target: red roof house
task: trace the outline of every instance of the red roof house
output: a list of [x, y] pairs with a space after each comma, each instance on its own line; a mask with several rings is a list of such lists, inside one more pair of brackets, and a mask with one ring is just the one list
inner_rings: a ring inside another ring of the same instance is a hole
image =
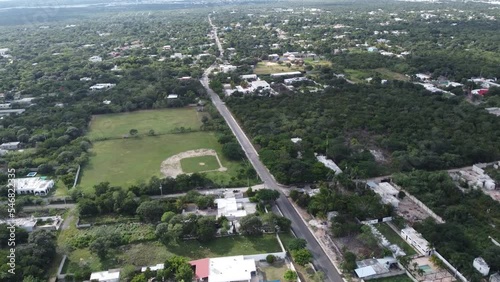
[[205, 259], [194, 260], [189, 262], [193, 268], [193, 270], [195, 274], [196, 281], [208, 281], [209, 273], [209, 258], [205, 258]]

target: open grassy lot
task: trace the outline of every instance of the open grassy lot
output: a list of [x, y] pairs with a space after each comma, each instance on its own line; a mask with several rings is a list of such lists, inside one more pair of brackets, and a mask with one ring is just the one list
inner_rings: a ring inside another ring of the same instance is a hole
[[180, 108], [178, 109], [149, 110], [115, 114], [99, 115], [94, 116], [91, 122], [90, 129], [88, 136], [91, 140], [95, 140], [109, 138], [120, 138], [125, 135], [129, 134], [131, 129], [137, 129], [139, 135], [147, 135], [152, 128], [157, 134], [171, 133], [174, 129], [182, 127], [197, 130], [201, 127], [201, 114], [197, 112], [194, 108]]
[[220, 168], [220, 166], [215, 156], [199, 156], [201, 157], [196, 157], [186, 158], [181, 160], [181, 164], [182, 170], [186, 173], [192, 173], [212, 170], [216, 170]]
[[73, 272], [79, 263], [84, 263], [90, 266], [93, 271], [122, 267], [126, 265], [142, 266], [153, 265], [164, 262], [167, 258], [173, 255], [178, 255], [187, 257], [190, 259], [197, 259], [209, 257], [215, 257], [239, 255], [246, 255], [280, 251], [279, 245], [274, 235], [268, 235], [261, 237], [246, 237], [242, 236], [219, 238], [207, 244], [202, 244], [195, 240], [191, 241], [184, 241], [175, 246], [165, 246], [158, 242], [153, 241], [127, 245], [111, 251], [109, 257], [102, 261], [94, 254], [91, 253], [87, 248], [73, 250], [69, 256], [70, 263], [68, 268], [68, 272]]
[[223, 166], [229, 169], [225, 172], [211, 172], [206, 174], [219, 183], [227, 183], [231, 177], [236, 175], [241, 163], [228, 161], [221, 153], [222, 146], [218, 143], [214, 132], [192, 132], [194, 133], [174, 134], [169, 134], [158, 136], [147, 136], [134, 138], [110, 140], [105, 141], [95, 142], [92, 151], [93, 155], [90, 159], [89, 164], [84, 168], [80, 186], [86, 191], [93, 191], [93, 186], [101, 182], [106, 181], [118, 186], [127, 187], [140, 181], [147, 181], [153, 176], [163, 177], [160, 171], [160, 164], [166, 159], [172, 156], [185, 151], [199, 149], [213, 149], [217, 152]]
[[301, 71], [305, 70], [302, 68], [304, 67], [296, 66], [287, 67], [286, 63], [281, 64], [281, 65], [275, 62], [271, 62], [263, 61], [264, 62], [260, 62], [255, 66], [254, 73], [259, 75], [283, 72]]
[[261, 267], [260, 270], [264, 273], [265, 279], [265, 280], [270, 281], [277, 280], [284, 281], [284, 277], [283, 279], [285, 273], [288, 269], [287, 265], [283, 262], [276, 262], [271, 265], [265, 267]]
[[416, 254], [416, 251], [397, 234], [386, 223], [382, 223], [375, 226], [380, 232], [382, 234], [386, 237], [389, 242], [393, 244], [397, 244], [398, 246], [404, 250], [407, 255], [412, 255]]

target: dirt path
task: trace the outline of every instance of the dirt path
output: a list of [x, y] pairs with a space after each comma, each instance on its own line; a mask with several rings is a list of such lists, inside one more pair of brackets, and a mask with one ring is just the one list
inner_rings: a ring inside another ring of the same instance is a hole
[[177, 176], [184, 173], [182, 169], [180, 161], [185, 158], [197, 157], [204, 156], [215, 156], [219, 164], [220, 168], [214, 171], [220, 171], [222, 172], [227, 170], [227, 168], [223, 167], [221, 162], [215, 150], [211, 149], [198, 149], [196, 150], [186, 151], [173, 156], [163, 161], [161, 165], [161, 173], [166, 177], [171, 177], [175, 178]]

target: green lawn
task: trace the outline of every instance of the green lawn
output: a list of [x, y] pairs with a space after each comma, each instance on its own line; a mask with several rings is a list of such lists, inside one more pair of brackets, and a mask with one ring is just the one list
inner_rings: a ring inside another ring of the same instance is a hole
[[285, 273], [288, 269], [287, 265], [283, 262], [276, 262], [271, 265], [270, 266], [261, 268], [261, 269], [265, 274], [265, 280], [271, 281], [276, 280], [284, 281], [284, 277], [283, 279]]
[[284, 63], [280, 65], [274, 62], [270, 62], [264, 61], [266, 62], [260, 62], [255, 66], [254, 73], [259, 75], [277, 73], [282, 72], [303, 71], [304, 69], [303, 67], [297, 66], [287, 67], [286, 63]]
[[153, 241], [127, 245], [114, 250], [109, 251], [109, 256], [105, 261], [100, 261], [97, 256], [93, 254], [86, 248], [72, 251], [69, 257], [71, 263], [68, 268], [69, 272], [73, 272], [78, 265], [78, 262], [88, 264], [93, 271], [99, 271], [104, 269], [117, 268], [127, 265], [142, 266], [155, 265], [159, 263], [163, 263], [167, 258], [173, 255], [178, 255], [187, 257], [190, 259], [198, 259], [202, 258], [241, 255], [246, 255], [281, 251], [274, 235], [266, 235], [261, 237], [246, 237], [242, 236], [219, 238], [207, 244], [202, 244], [195, 240], [181, 242], [176, 246], [165, 246], [158, 242]]
[[176, 109], [146, 110], [126, 113], [99, 115], [94, 116], [91, 122], [88, 136], [91, 140], [95, 140], [109, 138], [119, 138], [128, 134], [131, 129], [137, 129], [139, 135], [147, 135], [152, 128], [157, 134], [171, 133], [174, 129], [182, 127], [197, 130], [201, 127], [201, 114], [197, 112], [195, 108], [180, 108]]
[[216, 170], [220, 168], [220, 166], [215, 156], [202, 156], [198, 157], [186, 158], [180, 161], [181, 163], [182, 170], [186, 173], [192, 173], [212, 170]]
[[413, 280], [406, 275], [399, 275], [397, 276], [396, 276], [384, 278], [370, 280], [370, 281], [381, 282], [412, 282]]
[[375, 226], [380, 232], [380, 233], [384, 235], [390, 243], [398, 245], [398, 246], [404, 250], [407, 255], [412, 255], [416, 254], [416, 251], [397, 234], [396, 234], [392, 228], [385, 223], [380, 223], [382, 224], [378, 224]]
[[163, 177], [160, 171], [161, 162], [169, 157], [185, 151], [199, 149], [213, 149], [217, 152], [223, 166], [229, 169], [225, 172], [210, 172], [206, 174], [219, 184], [228, 183], [231, 177], [236, 176], [241, 165], [240, 163], [228, 161], [221, 153], [222, 146], [217, 141], [215, 133], [211, 132], [191, 132], [193, 133], [175, 134], [169, 134], [158, 136], [147, 136], [135, 138], [121, 139], [102, 141], [94, 143], [92, 150], [93, 155], [90, 159], [89, 163], [83, 170], [83, 174], [81, 180], [80, 185], [84, 190], [89, 192], [93, 191], [93, 186], [104, 181], [108, 181], [113, 185], [127, 187], [138, 182], [147, 181], [153, 176]]

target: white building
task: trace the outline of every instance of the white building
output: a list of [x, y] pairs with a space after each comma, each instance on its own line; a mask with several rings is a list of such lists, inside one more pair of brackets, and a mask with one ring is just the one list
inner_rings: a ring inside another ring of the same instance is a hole
[[167, 97], [167, 99], [177, 99], [178, 97], [178, 95], [176, 94], [169, 94]]
[[325, 158], [327, 157], [323, 155], [318, 155], [315, 153], [317, 160], [325, 165], [325, 166], [331, 170], [335, 171], [336, 174], [338, 174], [342, 173], [342, 171], [336, 164], [333, 160]]
[[357, 268], [355, 272], [359, 278], [364, 280], [373, 279], [379, 277], [383, 277], [389, 273], [391, 265], [397, 265], [397, 260], [392, 257], [387, 257], [382, 259], [368, 259], [356, 262]]
[[304, 77], [296, 77], [294, 78], [284, 79], [284, 83], [287, 85], [290, 85], [294, 83], [294, 82], [307, 81], [308, 81], [308, 78]]
[[80, 81], [90, 81], [93, 79], [89, 77], [82, 77], [81, 79], [80, 77]]
[[3, 103], [1, 104], [0, 105], [0, 109], [7, 109], [11, 108], [11, 104], [7, 103]]
[[0, 220], [0, 224], [15, 225], [15, 226], [23, 229], [28, 232], [33, 232], [38, 221], [34, 218], [12, 218], [14, 219]]
[[93, 57], [89, 58], [89, 61], [94, 63], [98, 62], [102, 62], [102, 57], [98, 56], [91, 56]]
[[429, 81], [431, 77], [430, 75], [422, 74], [423, 73], [419, 73], [415, 75], [417, 76], [416, 77], [422, 81]]
[[231, 220], [238, 219], [243, 217], [249, 214], [252, 214], [256, 212], [256, 204], [250, 202], [249, 198], [241, 198], [237, 199], [233, 197], [231, 198], [225, 198], [215, 199], [215, 203], [217, 204], [217, 218], [224, 216]]
[[[32, 232], [36, 229], [59, 230], [63, 220], [61, 216], [52, 216], [48, 217], [36, 217], [18, 218], [14, 218], [3, 220], [0, 219], [0, 224], [14, 225], [17, 227], [22, 228], [28, 232]], [[46, 224], [40, 224], [44, 222]]]
[[299, 71], [294, 71], [296, 72], [286, 72], [278, 73], [274, 73], [269, 76], [273, 77], [281, 77], [294, 76], [303, 74]]
[[256, 74], [248, 74], [246, 75], [241, 75], [240, 77], [241, 79], [250, 80], [252, 79], [255, 80], [258, 78]]
[[90, 279], [91, 281], [108, 282], [119, 282], [120, 280], [120, 270], [118, 269], [114, 269], [116, 270], [112, 270], [97, 272], [95, 272], [91, 274]]
[[434, 249], [430, 248], [430, 244], [427, 240], [423, 238], [423, 236], [414, 229], [410, 227], [408, 227], [401, 230], [401, 236], [412, 246], [417, 249], [417, 251], [423, 255], [428, 256], [432, 255], [433, 251], [433, 250]]
[[227, 65], [223, 64], [225, 65], [220, 65], [220, 70], [224, 73], [228, 73], [236, 70], [237, 68], [237, 66], [231, 65]]
[[94, 91], [99, 90], [105, 90], [113, 88], [117, 84], [105, 83], [101, 83], [90, 87], [90, 90]]
[[483, 258], [482, 257], [478, 257], [474, 259], [473, 264], [474, 268], [484, 276], [488, 275], [490, 270], [490, 268]]
[[378, 194], [381, 198], [383, 203], [385, 204], [389, 204], [395, 207], [396, 209], [399, 205], [399, 200], [397, 197], [399, 191], [389, 183], [387, 182], [382, 182], [374, 186], [370, 185], [368, 186], [372, 187], [373, 191]]
[[0, 145], [0, 149], [7, 150], [15, 150], [19, 149], [20, 142], [7, 142], [9, 143], [4, 143]]
[[246, 259], [242, 256], [225, 257], [215, 258], [211, 258], [209, 262], [209, 282], [233, 282], [235, 281], [242, 282], [246, 281], [250, 282], [252, 278], [252, 275], [255, 275], [256, 271], [255, 259]]
[[24, 109], [4, 109], [0, 110], [0, 116], [7, 116], [12, 114], [16, 114], [17, 115], [22, 113], [26, 110]]
[[55, 183], [53, 180], [47, 180], [40, 177], [31, 177], [29, 178], [19, 178], [14, 180], [14, 186], [17, 194], [32, 194], [42, 196], [46, 196], [53, 187]]

